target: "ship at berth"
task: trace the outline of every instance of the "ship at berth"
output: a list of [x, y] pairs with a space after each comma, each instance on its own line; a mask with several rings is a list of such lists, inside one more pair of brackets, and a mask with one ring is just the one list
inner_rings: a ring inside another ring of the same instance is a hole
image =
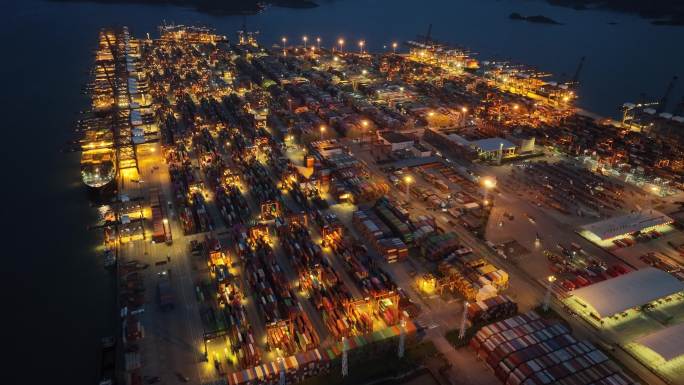
[[102, 189], [114, 184], [116, 175], [115, 152], [110, 149], [104, 149], [83, 153], [81, 160], [81, 177], [84, 184], [90, 188], [95, 189]]
[[94, 56], [95, 64], [91, 74], [91, 79], [85, 90], [92, 100], [92, 104], [79, 123], [83, 136], [79, 139], [76, 151], [81, 151], [81, 178], [95, 199], [103, 201], [110, 200], [116, 192], [118, 176], [126, 177], [130, 180], [138, 180], [138, 167], [136, 157], [137, 147], [155, 140], [156, 127], [153, 123], [149, 102], [145, 94], [148, 87], [147, 82], [138, 70], [141, 44], [139, 40], [131, 39], [127, 28], [108, 28], [100, 31], [97, 49]]

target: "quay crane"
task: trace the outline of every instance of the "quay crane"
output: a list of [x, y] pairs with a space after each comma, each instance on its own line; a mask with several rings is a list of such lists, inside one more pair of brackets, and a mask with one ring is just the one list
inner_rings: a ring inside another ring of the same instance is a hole
[[579, 62], [575, 72], [572, 78], [568, 84], [568, 86], [575, 88], [579, 85], [579, 80], [581, 72], [582, 72], [586, 57], [582, 55]]
[[677, 75], [673, 76], [668, 85], [665, 92], [660, 100], [658, 104], [657, 111], [658, 113], [662, 112], [666, 109], [668, 102], [668, 100], [675, 86], [678, 79]]

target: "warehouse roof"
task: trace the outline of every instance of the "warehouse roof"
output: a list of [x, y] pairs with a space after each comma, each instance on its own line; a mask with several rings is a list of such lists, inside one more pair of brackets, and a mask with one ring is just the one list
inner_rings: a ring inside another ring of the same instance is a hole
[[392, 143], [401, 143], [412, 142], [415, 140], [410, 137], [399, 132], [391, 131], [383, 131], [379, 133], [387, 142]]
[[648, 348], [662, 357], [665, 361], [669, 361], [678, 357], [684, 355], [684, 323], [680, 323], [636, 339], [635, 342]]
[[471, 142], [459, 135], [454, 133], [452, 133], [447, 135], [448, 138], [455, 143], [464, 146], [470, 146]]
[[630, 234], [639, 231], [655, 226], [668, 224], [674, 221], [670, 217], [656, 210], [648, 210], [611, 218], [601, 221], [582, 226], [582, 228], [594, 234], [602, 240], [610, 239], [622, 235]]
[[502, 145], [504, 150], [517, 148], [515, 144], [505, 139], [496, 137], [494, 138], [488, 138], [475, 141], [471, 142], [472, 145], [484, 152], [489, 152], [498, 151]]
[[399, 160], [391, 164], [394, 167], [399, 169], [409, 167], [417, 167], [437, 163], [442, 164], [441, 159], [435, 156], [428, 156], [430, 157], [411, 158]]
[[573, 295], [592, 307], [601, 318], [606, 318], [634, 307], [638, 307], [679, 292], [684, 291], [684, 284], [669, 273], [652, 267], [645, 268], [587, 286], [573, 291]]

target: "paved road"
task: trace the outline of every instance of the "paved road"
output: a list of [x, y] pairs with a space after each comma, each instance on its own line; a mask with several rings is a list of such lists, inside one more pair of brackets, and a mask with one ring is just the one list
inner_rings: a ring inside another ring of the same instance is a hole
[[[170, 218], [169, 223], [174, 240], [172, 245], [150, 243], [149, 233], [147, 239], [134, 241], [121, 247], [120, 256], [129, 260], [138, 260], [151, 266], [143, 271], [146, 304], [145, 311], [140, 318], [145, 331], [145, 338], [140, 342], [144, 376], [160, 376], [165, 383], [172, 384], [180, 381], [175, 373], [180, 372], [199, 383], [213, 379], [215, 375], [212, 366], [202, 362], [203, 352], [203, 331], [194, 291], [193, 270], [193, 262], [188, 251], [188, 243], [193, 237], [185, 237], [175, 218], [175, 213], [169, 213]], [[168, 169], [159, 156], [160, 148], [158, 144], [151, 144], [147, 148], [155, 148], [154, 152], [143, 150], [139, 151], [140, 180], [145, 182], [140, 184], [126, 183], [122, 192], [132, 197], [140, 196], [148, 199], [150, 188], [155, 187], [160, 190], [162, 205], [171, 198]], [[175, 309], [168, 311], [161, 311], [157, 305], [156, 292], [157, 274], [165, 270], [170, 271], [172, 288], [175, 296]], [[156, 262], [167, 262], [163, 265], [155, 266]]]
[[[424, 203], [406, 196], [404, 192], [396, 192], [398, 197], [410, 202], [413, 207], [410, 211], [414, 215], [418, 214], [433, 215], [441, 227], [450, 231], [454, 231], [465, 246], [472, 248], [474, 252], [500, 267], [509, 273], [510, 288], [507, 293], [518, 302], [521, 313], [541, 303], [546, 290], [544, 276], [533, 277], [518, 264], [501, 256], [459, 224], [449, 224], [446, 217], [428, 209]], [[608, 341], [612, 343], [610, 336], [595, 329], [585, 321], [577, 317], [573, 317], [564, 310], [564, 305], [554, 297], [550, 306], [569, 323], [577, 337], [594, 341]], [[613, 353], [627, 368], [651, 384], [660, 385], [665, 383], [648, 369], [634, 359], [618, 347]], [[496, 197], [495, 202], [500, 199], [511, 207], [520, 205], [538, 214], [538, 219], [546, 215], [528, 202], [521, 202], [507, 193], [502, 196]], [[592, 245], [588, 245], [589, 250], [605, 257], [608, 254]], [[383, 175], [370, 159], [366, 161], [377, 175]], [[363, 157], [365, 150], [355, 149], [354, 153]], [[577, 242], [587, 246], [588, 242], [583, 239]], [[443, 344], [435, 339], [435, 344], [439, 346]], [[561, 230], [558, 234], [565, 234]]]

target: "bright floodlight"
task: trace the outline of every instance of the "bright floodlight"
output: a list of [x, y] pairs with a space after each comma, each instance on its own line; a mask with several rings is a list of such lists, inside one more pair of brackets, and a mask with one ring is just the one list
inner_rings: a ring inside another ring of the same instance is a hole
[[496, 185], [495, 181], [492, 179], [488, 177], [484, 178], [483, 177], [482, 184], [486, 189], [491, 189], [495, 187]]

